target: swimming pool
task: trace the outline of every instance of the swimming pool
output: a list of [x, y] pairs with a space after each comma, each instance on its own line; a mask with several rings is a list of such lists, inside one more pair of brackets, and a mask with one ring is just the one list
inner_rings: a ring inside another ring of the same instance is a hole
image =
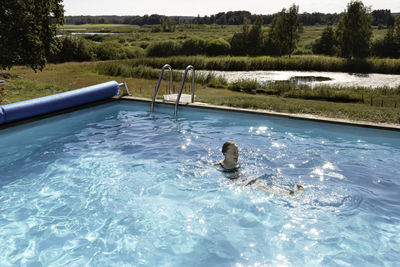
[[[400, 171], [398, 166], [400, 157], [400, 132], [355, 127], [277, 117], [185, 107], [179, 110], [178, 120], [173, 119], [173, 106], [157, 105], [152, 115], [148, 103], [124, 101], [115, 101], [110, 103], [13, 127], [0, 131], [0, 215], [0, 265], [55, 266], [61, 265], [78, 266], [85, 264], [89, 266], [243, 266], [253, 265], [292, 266], [304, 265], [325, 266], [349, 265], [364, 266], [382, 265], [393, 266], [400, 261]], [[212, 163], [223, 158], [220, 149], [226, 140], [236, 141], [239, 148], [242, 175], [263, 179], [269, 185], [289, 189], [300, 183], [305, 186], [305, 190], [293, 196], [272, 195], [262, 191], [236, 185], [227, 179]]]

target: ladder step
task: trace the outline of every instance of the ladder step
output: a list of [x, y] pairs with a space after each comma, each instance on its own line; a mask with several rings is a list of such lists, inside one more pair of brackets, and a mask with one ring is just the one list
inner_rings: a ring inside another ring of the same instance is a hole
[[[176, 102], [178, 95], [179, 94], [171, 94], [167, 95], [164, 95], [164, 102]], [[191, 103], [191, 95], [187, 94], [182, 94], [180, 98], [179, 103]]]

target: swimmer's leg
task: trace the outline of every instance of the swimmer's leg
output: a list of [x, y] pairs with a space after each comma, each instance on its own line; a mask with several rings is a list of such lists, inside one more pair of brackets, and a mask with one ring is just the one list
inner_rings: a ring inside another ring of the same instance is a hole
[[253, 181], [248, 185], [255, 189], [262, 190], [269, 193], [277, 195], [287, 195], [288, 193], [288, 191], [278, 187], [272, 186], [267, 185], [264, 180], [257, 180]]

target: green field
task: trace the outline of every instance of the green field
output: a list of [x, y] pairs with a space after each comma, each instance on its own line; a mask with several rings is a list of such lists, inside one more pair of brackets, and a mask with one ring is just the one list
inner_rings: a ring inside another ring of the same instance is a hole
[[[207, 40], [211, 40], [221, 38], [229, 42], [234, 33], [242, 31], [242, 26], [230, 25], [203, 25], [189, 24], [177, 25], [175, 32], [155, 32], [151, 30], [157, 26], [151, 26], [147, 25], [143, 26], [118, 24], [85, 24], [83, 25], [64, 25], [60, 30], [60, 34], [77, 31], [76, 32], [104, 33], [107, 32], [117, 34], [107, 35], [99, 35], [97, 40], [106, 41], [117, 41], [125, 46], [146, 48], [152, 42], [159, 42], [168, 40], [181, 41], [192, 38], [199, 38]], [[321, 36], [322, 32], [326, 26], [304, 26], [297, 49], [294, 54], [311, 54], [311, 47], [313, 42]], [[374, 26], [372, 39], [382, 39], [388, 29], [379, 29]], [[270, 27], [264, 25], [263, 30], [266, 34]], [[81, 29], [78, 31], [72, 29]]]

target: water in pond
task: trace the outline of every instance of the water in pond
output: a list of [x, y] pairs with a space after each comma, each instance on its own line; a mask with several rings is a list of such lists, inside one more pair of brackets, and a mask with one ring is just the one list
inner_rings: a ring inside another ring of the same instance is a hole
[[[177, 121], [172, 117], [173, 107], [156, 104], [154, 114], [149, 113], [149, 105], [136, 102], [118, 102], [87, 109], [0, 131], [0, 265], [5, 266], [394, 266], [400, 262], [400, 170], [398, 166], [400, 157], [400, 133], [282, 118], [189, 108], [180, 108]], [[275, 186], [287, 191], [298, 183], [304, 184], [305, 190], [294, 195], [284, 194], [277, 195], [233, 183], [212, 163], [221, 159], [221, 145], [228, 140], [234, 140], [239, 146], [242, 177], [256, 177], [270, 187]]]
[[[249, 79], [256, 80], [263, 85], [275, 81], [293, 81], [300, 83], [309, 84], [313, 86], [318, 85], [328, 85], [345, 87], [346, 86], [356, 86], [371, 87], [373, 88], [385, 86], [390, 87], [395, 87], [400, 86], [400, 75], [379, 74], [373, 73], [367, 74], [332, 72], [290, 71], [212, 71], [215, 74], [226, 78], [229, 83], [241, 79]], [[208, 73], [209, 71], [200, 71], [197, 73]]]

